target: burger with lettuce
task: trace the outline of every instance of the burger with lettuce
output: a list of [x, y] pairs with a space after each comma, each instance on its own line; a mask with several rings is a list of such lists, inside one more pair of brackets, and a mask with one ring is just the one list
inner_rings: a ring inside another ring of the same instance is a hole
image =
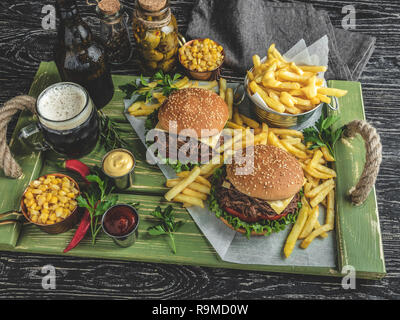
[[[162, 132], [164, 135], [162, 140], [156, 137], [148, 142], [149, 146], [157, 142], [156, 149], [157, 156], [162, 159], [164, 163], [171, 165], [176, 172], [188, 170], [199, 164], [208, 162], [212, 157], [216, 155], [214, 148], [219, 141], [223, 129], [228, 119], [229, 114], [227, 105], [223, 99], [213, 91], [199, 88], [187, 88], [173, 91], [163, 103], [158, 110], [149, 115], [145, 123], [146, 135], [152, 128]], [[183, 151], [183, 156], [178, 154]], [[179, 159], [187, 159], [185, 162]]]
[[246, 150], [246, 152], [251, 152], [252, 159], [250, 168], [245, 169], [246, 161], [236, 161], [234, 156], [232, 163], [218, 170], [213, 177], [213, 185], [209, 205], [211, 211], [229, 227], [240, 233], [244, 234], [248, 237], [253, 236], [266, 235], [283, 230], [289, 224], [295, 222], [298, 210], [301, 206], [300, 195], [304, 180], [303, 170], [297, 159], [282, 149], [269, 145], [257, 145]]

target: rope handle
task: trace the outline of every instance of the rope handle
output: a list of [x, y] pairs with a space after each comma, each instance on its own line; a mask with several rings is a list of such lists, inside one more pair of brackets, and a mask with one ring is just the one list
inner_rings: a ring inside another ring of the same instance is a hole
[[382, 146], [379, 135], [374, 127], [371, 126], [367, 121], [355, 120], [347, 124], [343, 133], [345, 137], [353, 138], [357, 133], [361, 135], [365, 143], [366, 149], [366, 160], [362, 174], [357, 184], [349, 190], [351, 201], [354, 205], [360, 205], [365, 201], [374, 185], [375, 185], [376, 180], [382, 160]]
[[30, 111], [35, 115], [35, 107], [36, 99], [30, 96], [26, 95], [21, 95], [13, 98], [6, 102], [2, 108], [0, 108], [0, 169], [4, 169], [4, 174], [8, 177], [15, 178], [19, 178], [23, 173], [21, 168], [14, 158], [7, 144], [7, 138], [6, 136], [8, 123], [9, 123], [15, 113], [26, 109]]

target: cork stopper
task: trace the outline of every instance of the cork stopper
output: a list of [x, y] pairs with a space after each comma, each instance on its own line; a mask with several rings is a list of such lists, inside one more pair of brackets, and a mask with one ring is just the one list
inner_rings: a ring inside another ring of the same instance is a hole
[[109, 15], [117, 13], [120, 9], [121, 6], [119, 0], [101, 0], [98, 4], [99, 9], [104, 12], [104, 13]]
[[168, 0], [138, 0], [138, 5], [139, 3], [140, 7], [147, 11], [154, 12], [162, 10], [166, 5], [167, 1]]

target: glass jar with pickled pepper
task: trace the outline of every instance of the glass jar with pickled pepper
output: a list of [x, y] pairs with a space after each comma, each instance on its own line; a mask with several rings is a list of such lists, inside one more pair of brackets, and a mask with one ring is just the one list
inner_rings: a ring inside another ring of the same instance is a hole
[[133, 18], [133, 33], [136, 41], [142, 72], [146, 75], [152, 75], [160, 69], [166, 73], [173, 71], [177, 65], [178, 37], [178, 29], [176, 19], [171, 12], [168, 0], [137, 0]]

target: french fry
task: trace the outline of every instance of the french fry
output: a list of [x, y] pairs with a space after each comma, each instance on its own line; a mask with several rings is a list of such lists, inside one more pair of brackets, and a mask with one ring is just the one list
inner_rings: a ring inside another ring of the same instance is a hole
[[173, 199], [169, 200], [169, 201], [173, 200], [175, 202], [180, 202], [194, 205], [195, 206], [200, 206], [198, 207], [204, 208], [204, 205], [203, 200], [190, 196], [181, 194], [177, 194]]
[[313, 198], [321, 192], [322, 192], [323, 189], [335, 184], [336, 183], [332, 180], [334, 179], [330, 179], [328, 180], [327, 180], [323, 183], [316, 187], [310, 190], [309, 192], [305, 193], [306, 197], [311, 198]]
[[237, 142], [243, 138], [242, 130], [238, 132], [235, 132], [234, 136], [229, 140], [222, 145], [218, 146], [215, 150], [216, 152], [220, 153], [224, 152], [229, 149], [232, 149], [232, 146]]
[[147, 110], [137, 110], [132, 112], [128, 112], [131, 114], [129, 115], [138, 116], [145, 116], [149, 115], [154, 112], [154, 109], [149, 109]]
[[303, 239], [307, 237], [312, 231], [314, 227], [314, 225], [318, 218], [319, 212], [319, 208], [320, 207], [316, 206], [312, 208], [310, 213], [309, 214], [306, 222], [298, 238], [301, 239]]
[[[281, 141], [284, 141], [293, 145], [296, 146], [296, 145], [301, 143], [301, 139], [299, 138], [294, 137], [290, 136], [285, 136], [287, 137], [282, 137]], [[300, 150], [304, 151], [301, 149], [300, 149]]]
[[253, 94], [258, 93], [260, 96], [268, 106], [276, 111], [281, 112], [281, 113], [284, 112], [285, 108], [283, 104], [274, 100], [275, 99], [270, 98], [266, 92], [260, 88], [256, 82], [255, 81], [251, 81], [249, 85], [250, 89], [253, 93]]
[[253, 60], [253, 64], [255, 68], [259, 67], [261, 64], [261, 60], [259, 56], [257, 55], [253, 55], [252, 60]]
[[281, 92], [280, 97], [280, 101], [288, 108], [289, 108], [293, 109], [296, 102], [295, 100], [289, 93], [284, 91], [285, 92]]
[[[306, 172], [304, 172], [305, 178], [306, 176], [307, 181], [311, 183], [312, 187], [317, 187], [319, 184], [319, 178], [316, 178], [312, 176]], [[303, 168], [304, 170], [304, 167]]]
[[198, 85], [199, 88], [206, 89], [210, 90], [213, 89], [218, 86], [218, 82], [215, 80], [213, 81], [212, 81], [205, 85]]
[[182, 203], [182, 207], [187, 208], [191, 207], [194, 205], [192, 204], [186, 203]]
[[203, 176], [206, 178], [208, 178], [214, 174], [216, 170], [217, 170], [223, 166], [225, 164], [221, 163], [223, 164], [214, 165], [210, 171], [205, 175]]
[[254, 136], [254, 142], [255, 146], [257, 144], [261, 144], [261, 142], [266, 140], [268, 137], [267, 138], [267, 133], [263, 132], [262, 132], [259, 134]]
[[309, 72], [316, 73], [325, 72], [327, 71], [327, 67], [323, 66], [298, 66], [301, 70], [305, 72]]
[[233, 89], [231, 88], [227, 88], [226, 91], [226, 95], [225, 97], [226, 103], [228, 107], [229, 117], [229, 119], [232, 119], [233, 111]]
[[151, 104], [147, 105], [147, 104], [142, 105], [142, 110], [149, 110], [154, 111], [154, 110], [159, 108], [161, 104], [159, 103], [157, 104]]
[[219, 80], [219, 94], [222, 99], [225, 100], [226, 92], [226, 83], [227, 85], [226, 79], [225, 79], [221, 77]]
[[[196, 182], [192, 182], [187, 188], [191, 189], [191, 190], [200, 192], [204, 194], [210, 194], [211, 188], [200, 183]], [[166, 186], [171, 188], [176, 186], [176, 185], [182, 181], [182, 179], [168, 179], [166, 183]]]
[[206, 194], [199, 192], [193, 190], [189, 188], [186, 188], [182, 190], [182, 194], [203, 200], [206, 200], [207, 198], [207, 194]]
[[[194, 180], [196, 181], [207, 186], [211, 188], [211, 183], [206, 179], [202, 176], [200, 175]], [[182, 171], [176, 174], [176, 175], [181, 178], [184, 178], [190, 175], [190, 171]]]
[[299, 149], [298, 149], [291, 144], [284, 140], [280, 140], [281, 144], [284, 146], [287, 151], [295, 156], [300, 159], [307, 159], [308, 157], [308, 155], [303, 151]]
[[250, 127], [256, 129], [260, 127], [259, 123], [256, 121], [242, 114], [240, 114], [240, 116], [243, 122], [244, 123]]
[[320, 203], [335, 186], [334, 182], [333, 184], [331, 184], [322, 189], [316, 196], [311, 199], [310, 204], [313, 207], [317, 207], [319, 203]]
[[[314, 229], [315, 230], [321, 227], [321, 226], [318, 220], [315, 222]], [[326, 232], [324, 232], [319, 235], [321, 238], [325, 238], [329, 236], [328, 235]]]
[[300, 245], [301, 248], [306, 249], [313, 240], [318, 236], [324, 233], [325, 232], [330, 230], [330, 226], [328, 225], [324, 225], [319, 228], [313, 231], [304, 239]]
[[334, 224], [335, 210], [334, 206], [335, 200], [335, 194], [333, 189], [329, 191], [329, 192], [327, 195], [326, 212], [326, 216], [325, 223], [330, 226], [333, 231], [334, 228]]
[[318, 149], [314, 149], [314, 153], [312, 158], [308, 165], [309, 168], [315, 168], [319, 161], [323, 156], [322, 152]]
[[303, 133], [300, 131], [291, 129], [275, 128], [269, 128], [271, 129], [269, 130], [278, 135], [288, 135], [296, 137], [303, 139], [304, 139]]
[[326, 146], [321, 146], [323, 147], [320, 147], [321, 152], [322, 152], [324, 157], [326, 161], [330, 161], [331, 162], [335, 161], [335, 159], [330, 152]]
[[247, 71], [247, 76], [249, 80], [250, 81], [254, 81], [255, 77], [254, 79], [254, 75], [251, 71]]
[[247, 129], [243, 126], [239, 125], [234, 122], [230, 121], [229, 122], [228, 120], [226, 124], [228, 128], [237, 129], [244, 130]]
[[266, 145], [268, 142], [268, 134], [269, 128], [267, 124], [263, 122], [262, 125], [262, 132], [265, 133], [265, 137], [264, 139], [260, 141], [260, 143]]
[[[199, 176], [201, 171], [199, 167], [196, 166], [191, 172], [188, 176], [183, 179], [176, 185], [166, 193], [164, 197], [168, 201], [170, 201], [177, 196], [180, 192], [191, 184], [195, 180], [197, 176]], [[188, 201], [183, 201], [181, 202], [185, 202], [192, 203]]]
[[233, 108], [233, 122], [240, 126], [243, 126], [243, 121], [241, 117], [240, 116], [237, 105], [236, 107]]
[[271, 131], [271, 127], [268, 133], [268, 137], [267, 140], [268, 144], [273, 145], [282, 149], [286, 151], [288, 151], [285, 147], [281, 142], [279, 138], [275, 135], [273, 131]]
[[303, 168], [303, 170], [311, 176], [317, 179], [325, 179], [323, 180], [334, 178], [334, 176], [324, 173], [323, 173], [319, 171], [314, 168], [309, 168], [306, 164], [302, 163], [300, 163]]
[[318, 93], [317, 92], [317, 96], [321, 102], [323, 102], [327, 104], [330, 104], [331, 102], [331, 98], [325, 95]]
[[299, 211], [298, 217], [289, 234], [286, 240], [286, 242], [283, 250], [284, 252], [285, 257], [288, 258], [291, 254], [293, 250], [297, 240], [300, 234], [303, 229], [308, 217], [308, 212], [309, 208], [308, 207], [303, 205], [301, 209]]
[[[319, 163], [315, 166], [315, 169], [319, 171], [320, 172], [328, 174], [332, 176], [332, 177], [336, 177], [336, 172], [332, 169], [325, 166]], [[322, 158], [320, 161], [323, 160]]]
[[317, 90], [318, 93], [321, 94], [329, 96], [342, 97], [347, 94], [348, 91], [346, 90], [344, 90], [333, 88], [319, 87]]
[[173, 83], [173, 87], [180, 89], [185, 86], [189, 81], [189, 79], [186, 75], [185, 77], [178, 81], [174, 84]]
[[144, 105], [144, 101], [136, 101], [135, 103], [134, 101], [128, 109], [129, 114], [130, 113], [135, 111], [139, 109]]
[[210, 172], [213, 168], [214, 167], [219, 164], [224, 164], [224, 157], [221, 155], [220, 155], [213, 157], [209, 162], [200, 166], [201, 175], [204, 176]]

